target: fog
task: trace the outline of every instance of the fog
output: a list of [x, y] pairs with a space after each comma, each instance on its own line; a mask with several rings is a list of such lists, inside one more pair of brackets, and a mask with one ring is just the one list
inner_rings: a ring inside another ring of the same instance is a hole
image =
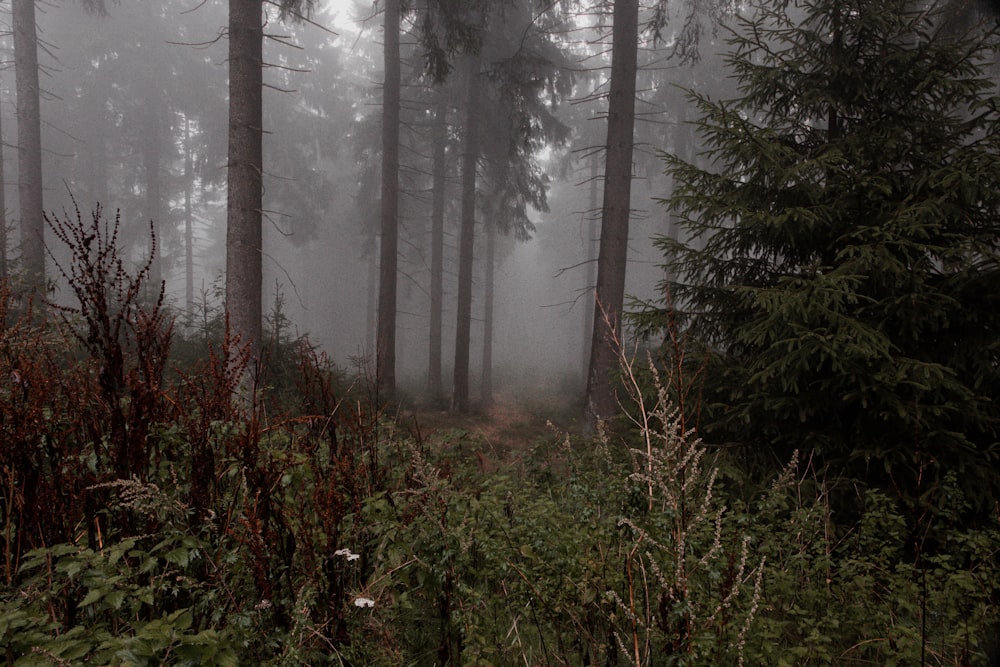
[[[40, 5], [37, 17], [41, 48], [45, 209], [58, 214], [78, 206], [86, 213], [99, 203], [109, 213], [121, 211], [123, 248], [137, 263], [148, 250], [148, 220], [155, 220], [162, 274], [170, 303], [194, 327], [205, 308], [220, 308], [225, 260], [226, 70], [225, 2], [194, 0], [108, 4], [107, 16], [96, 15], [67, 0]], [[308, 21], [269, 20], [265, 59], [265, 185], [264, 310], [271, 311], [278, 299], [296, 334], [307, 335], [344, 368], [370, 370], [374, 336], [381, 78], [381, 27], [368, 2], [318, 2]], [[570, 131], [566, 143], [541, 147], [535, 158], [548, 183], [548, 210], [527, 209], [533, 228], [524, 240], [502, 235], [497, 241], [493, 356], [496, 391], [538, 389], [580, 392], [588, 343], [594, 243], [600, 202], [589, 163], [600, 159], [607, 52], [593, 15], [580, 15], [570, 30], [553, 38], [576, 69], [571, 90], [547, 104]], [[661, 259], [649, 238], [674, 231], [657, 199], [669, 195], [670, 183], [661, 175], [660, 150], [692, 150], [682, 93], [674, 85], [711, 81], [716, 64], [709, 54], [699, 65], [664, 64], [670, 39], [646, 48], [642, 76], [627, 294], [638, 299], [657, 299]], [[418, 392], [426, 383], [428, 356], [429, 207], [425, 80], [418, 78], [421, 56], [413, 34], [404, 38], [405, 84], [398, 319], [398, 372], [401, 386]], [[444, 378], [450, 380], [454, 338], [458, 215], [458, 150], [452, 146], [445, 231]], [[12, 225], [11, 254], [16, 256], [17, 172], [14, 70], [7, 68], [0, 79], [7, 219]], [[483, 339], [483, 265], [478, 260], [474, 271], [471, 387], [477, 387]], [[477, 228], [477, 260], [482, 256], [485, 233]], [[450, 110], [453, 135], [461, 119], [457, 106]], [[1, 42], [12, 61], [11, 39]], [[154, 185], [160, 197], [152, 202], [149, 194]], [[193, 254], [186, 254], [189, 228]]]

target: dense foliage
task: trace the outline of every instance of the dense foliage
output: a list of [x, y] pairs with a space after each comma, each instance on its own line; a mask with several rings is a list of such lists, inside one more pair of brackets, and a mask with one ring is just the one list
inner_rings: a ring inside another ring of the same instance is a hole
[[[690, 234], [690, 241], [660, 240], [667, 261], [670, 310], [703, 346], [694, 363], [705, 366], [703, 432], [711, 441], [743, 443], [748, 456], [771, 466], [799, 448], [816, 453], [818, 464], [849, 481], [871, 482], [901, 498], [917, 512], [947, 500], [946, 479], [957, 474], [979, 510], [991, 510], [1000, 487], [996, 473], [998, 420], [1000, 293], [1000, 133], [995, 82], [987, 67], [995, 53], [996, 35], [978, 24], [967, 34], [956, 34], [927, 3], [904, 0], [818, 0], [762, 4], [733, 31], [728, 65], [740, 88], [736, 99], [716, 101], [692, 93], [706, 147], [697, 165], [667, 157], [677, 187], [667, 206]], [[667, 309], [653, 307], [641, 317], [649, 328], [663, 327]]]
[[[240, 370], [222, 363], [212, 349], [236, 344], [221, 332], [193, 368], [152, 364], [178, 338], [156, 300], [140, 299], [145, 272], [95, 271], [98, 266], [117, 267], [113, 228], [95, 216], [56, 221], [71, 246], [79, 304], [46, 323], [3, 291], [0, 336], [0, 462], [4, 482], [0, 496], [4, 584], [0, 592], [0, 647], [11, 665], [461, 665], [974, 664], [984, 664], [997, 621], [999, 523], [995, 516], [973, 530], [956, 527], [946, 548], [914, 565], [906, 556], [909, 537], [899, 503], [882, 492], [866, 492], [860, 520], [845, 531], [835, 530], [826, 485], [809, 460], [787, 462], [768, 489], [747, 493], [740, 470], [697, 440], [688, 428], [696, 406], [672, 403], [670, 396], [692, 396], [682, 363], [644, 381], [631, 361], [622, 357], [632, 429], [579, 442], [553, 434], [498, 462], [488, 444], [466, 432], [446, 431], [427, 437], [390, 420], [304, 341], [288, 340], [275, 313], [269, 357], [276, 368], [252, 405], [234, 401]], [[952, 475], [942, 481], [942, 511], [957, 518], [967, 498]]]

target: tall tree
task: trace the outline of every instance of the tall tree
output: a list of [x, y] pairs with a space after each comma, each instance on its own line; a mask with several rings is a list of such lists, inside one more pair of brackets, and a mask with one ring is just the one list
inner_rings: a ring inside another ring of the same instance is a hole
[[[584, 332], [592, 332], [594, 322], [595, 300], [592, 293], [596, 288], [597, 263], [599, 251], [599, 218], [597, 218], [600, 176], [598, 154], [592, 154], [588, 160], [589, 164], [588, 206], [584, 214], [584, 222], [586, 230], [585, 245], [586, 276], [584, 288], [587, 292], [583, 310], [583, 319], [582, 328]], [[582, 346], [582, 373], [584, 378], [589, 376], [591, 345], [591, 341], [586, 339]]]
[[[569, 131], [555, 116], [554, 109], [561, 97], [569, 92], [572, 80], [565, 66], [565, 55], [546, 31], [558, 29], [561, 14], [551, 4], [541, 13], [533, 13], [531, 3], [504, 4], [494, 15], [487, 15], [491, 28], [485, 31], [479, 61], [485, 64], [473, 91], [475, 116], [467, 119], [467, 124], [483, 128], [473, 136], [476, 165], [468, 153], [464, 155], [463, 178], [463, 209], [468, 195], [474, 200], [472, 211], [479, 212], [487, 232], [484, 256], [484, 308], [483, 365], [481, 372], [483, 403], [488, 404], [492, 398], [492, 343], [495, 237], [497, 233], [511, 234], [525, 241], [534, 227], [528, 217], [528, 207], [541, 211], [547, 210], [548, 177], [538, 164], [537, 156], [540, 149], [564, 143]], [[457, 410], [467, 406], [467, 395], [462, 402], [459, 391], [468, 387], [468, 361], [460, 356], [467, 354], [468, 343], [464, 340], [472, 324], [462, 321], [472, 313], [466, 310], [465, 296], [471, 297], [472, 286], [463, 283], [471, 279], [472, 250], [465, 246], [474, 229], [464, 212], [459, 263], [459, 305], [456, 347], [455, 388]], [[473, 187], [465, 179], [467, 174], [480, 177], [482, 183]], [[462, 150], [468, 150], [467, 138]]]
[[0, 281], [4, 281], [8, 279], [9, 270], [8, 263], [9, 259], [8, 226], [6, 207], [5, 174], [3, 152], [3, 138], [2, 129], [0, 129]]
[[614, 0], [612, 35], [612, 60], [608, 110], [604, 186], [595, 298], [596, 302], [586, 394], [587, 422], [593, 425], [599, 420], [610, 419], [618, 410], [614, 380], [618, 364], [625, 282], [630, 210], [638, 41], [638, 0]]
[[193, 205], [194, 165], [190, 118], [185, 115], [184, 120], [184, 139], [183, 143], [184, 157], [184, 170], [183, 174], [184, 186], [184, 243], [185, 295], [184, 302], [186, 312], [193, 313], [194, 307], [194, 250]]
[[[250, 350], [254, 357], [259, 356], [262, 342], [262, 284], [263, 130], [263, 52], [265, 3], [261, 0], [229, 0], [229, 80], [228, 167], [226, 263], [226, 304], [231, 330]], [[283, 14], [296, 12], [311, 0], [283, 0], [280, 4]]]
[[442, 350], [444, 262], [444, 226], [447, 178], [448, 106], [448, 97], [443, 86], [437, 88], [437, 100], [432, 139], [433, 144], [431, 234], [430, 315], [428, 366], [428, 390], [432, 400], [438, 400], [443, 394], [442, 379]]
[[229, 127], [226, 262], [226, 304], [232, 333], [238, 336], [255, 357], [259, 354], [262, 337], [262, 195], [263, 161], [262, 138], [263, 112], [263, 6], [261, 0], [229, 0]]
[[802, 15], [790, 16], [785, 5], [760, 4], [735, 35], [730, 63], [742, 91], [737, 99], [717, 101], [694, 95], [711, 164], [703, 169], [672, 156], [667, 164], [678, 185], [668, 205], [698, 244], [661, 238], [672, 275], [669, 291], [682, 319], [704, 344], [705, 436], [722, 441], [747, 443], [749, 452], [785, 461], [795, 448], [812, 447], [817, 465], [901, 492], [907, 501], [929, 501], [945, 474], [961, 474], [971, 494], [990, 503], [999, 485], [995, 467], [1000, 415], [994, 399], [1000, 387], [997, 342], [1000, 284], [1000, 114], [984, 67], [996, 45], [995, 35], [954, 36], [941, 29], [942, 17], [914, 0], [823, 0], [809, 4]]
[[541, 213], [548, 212], [548, 174], [539, 164], [538, 156], [543, 149], [561, 147], [569, 138], [569, 129], [554, 115], [560, 99], [571, 90], [572, 78], [568, 71], [564, 53], [545, 32], [530, 27], [539, 17], [528, 14], [528, 5], [521, 5], [521, 13], [510, 7], [504, 13], [504, 29], [493, 31], [487, 45], [500, 56], [490, 67], [489, 103], [482, 104], [484, 124], [490, 130], [481, 133], [482, 184], [479, 200], [486, 237], [482, 256], [484, 301], [482, 366], [481, 371], [483, 405], [492, 403], [492, 366], [496, 248], [497, 234], [509, 235], [520, 241], [527, 241], [535, 228], [529, 216], [529, 208]]
[[26, 286], [33, 291], [42, 291], [45, 285], [45, 268], [42, 153], [37, 32], [35, 14], [35, 0], [12, 0], [17, 101], [18, 149], [18, 181], [20, 228], [21, 267], [26, 279]]
[[391, 397], [395, 391], [397, 283], [398, 249], [400, 100], [401, 92], [400, 32], [401, 11], [400, 0], [386, 0], [384, 12], [384, 44], [383, 49], [384, 71], [382, 117], [382, 156], [379, 289], [376, 352], [377, 385], [384, 397]]
[[476, 195], [479, 154], [480, 87], [480, 55], [476, 53], [467, 57], [466, 66], [467, 85], [462, 150], [461, 218], [460, 227], [457, 304], [456, 313], [456, 333], [453, 387], [453, 408], [461, 413], [469, 409], [469, 368], [471, 329], [472, 280], [473, 273], [476, 214]]
[[489, 407], [493, 402], [493, 345], [495, 277], [497, 224], [495, 220], [484, 220], [484, 229], [486, 240], [483, 260], [484, 272], [484, 301], [482, 359], [481, 374], [481, 400], [483, 405]]
[[[416, 30], [425, 71], [442, 96], [441, 87], [452, 71], [452, 60], [459, 54], [477, 51], [480, 46], [480, 18], [493, 0], [468, 0], [460, 4], [450, 0], [422, 0], [412, 3], [387, 0], [384, 17], [386, 35], [383, 51], [385, 66], [383, 94], [383, 117], [382, 208], [377, 339], [377, 371], [380, 387], [390, 394], [395, 384], [399, 223], [399, 149], [401, 67], [399, 40], [400, 21], [403, 10], [416, 13]], [[440, 372], [442, 280], [432, 277], [432, 320], [429, 356], [429, 388], [432, 393], [441, 394]], [[443, 277], [442, 259], [444, 200], [444, 177], [434, 182], [434, 200], [442, 204], [432, 212], [432, 263], [441, 270], [432, 269], [433, 276]], [[441, 140], [447, 142], [447, 99], [442, 97], [443, 111], [439, 116], [445, 132]], [[434, 168], [444, 169], [444, 154]]]
[[[46, 282], [45, 267], [44, 219], [41, 120], [38, 45], [38, 34], [36, 22], [35, 0], [11, 0], [14, 41], [16, 91], [16, 114], [18, 121], [18, 186], [19, 200], [21, 267], [29, 290], [37, 292], [44, 290]], [[81, 4], [90, 12], [104, 13], [104, 0], [81, 0]]]
[[150, 242], [154, 244], [148, 251], [151, 259], [149, 279], [151, 288], [155, 291], [159, 290], [163, 279], [163, 270], [161, 258], [161, 247], [164, 236], [162, 232], [169, 227], [164, 219], [162, 164], [164, 148], [163, 127], [169, 128], [165, 106], [165, 100], [158, 90], [156, 81], [151, 78], [145, 88], [141, 125], [143, 129], [143, 140], [142, 144], [144, 189], [145, 193], [143, 206], [144, 220], [150, 223], [154, 232], [154, 237]]

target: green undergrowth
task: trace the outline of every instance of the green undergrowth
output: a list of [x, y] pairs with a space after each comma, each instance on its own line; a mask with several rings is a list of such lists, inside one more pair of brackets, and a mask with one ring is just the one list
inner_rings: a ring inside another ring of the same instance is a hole
[[[623, 437], [551, 437], [528, 448], [519, 464], [484, 472], [473, 452], [483, 444], [466, 432], [444, 432], [422, 441], [389, 422], [368, 424], [369, 447], [355, 438], [350, 482], [338, 477], [329, 442], [314, 425], [293, 419], [261, 430], [257, 463], [270, 476], [255, 492], [246, 458], [219, 456], [215, 500], [198, 515], [189, 500], [191, 482], [182, 475], [187, 435], [177, 424], [155, 432], [161, 450], [177, 453], [147, 479], [107, 482], [106, 530], [91, 544], [80, 524], [69, 540], [21, 553], [0, 601], [0, 639], [10, 665], [294, 664], [407, 665], [656, 665], [985, 664], [989, 630], [996, 621], [997, 550], [1000, 534], [996, 523], [949, 531], [947, 545], [915, 562], [903, 511], [885, 492], [860, 492], [865, 508], [857, 524], [841, 525], [826, 501], [823, 482], [796, 460], [777, 473], [772, 484], [747, 501], [728, 466], [679, 428], [675, 408], [651, 407], [648, 426]], [[244, 436], [245, 425], [215, 424], [216, 443]], [[948, 491], [956, 509], [963, 501], [959, 483], [951, 478]]]
[[[357, 497], [334, 525], [323, 520], [329, 486], [303, 451], [288, 451], [284, 437], [266, 437], [261, 455], [280, 469], [271, 501], [272, 529], [253, 528], [259, 499], [246, 495], [241, 473], [226, 465], [234, 483], [216, 506], [229, 514], [194, 522], [183, 483], [114, 483], [108, 513], [145, 520], [148, 533], [128, 535], [114, 529], [93, 546], [79, 539], [26, 552], [0, 601], [0, 637], [11, 665], [290, 664], [415, 665], [612, 664], [672, 665], [986, 664], [988, 630], [996, 619], [997, 547], [1000, 535], [996, 524], [952, 532], [947, 547], [915, 564], [907, 546], [906, 520], [892, 499], [875, 490], [864, 493], [865, 511], [857, 525], [840, 526], [825, 504], [820, 485], [793, 461], [770, 488], [748, 505], [735, 504], [709, 456], [695, 445], [661, 439], [648, 459], [640, 446], [621, 458], [622, 441], [564, 439], [550, 443], [561, 458], [560, 472], [523, 477], [500, 471], [485, 476], [452, 453], [421, 449], [413, 438], [384, 426], [379, 454], [393, 458], [379, 487]], [[962, 494], [955, 482], [949, 490], [960, 503]], [[271, 582], [261, 582], [258, 569], [267, 569]]]
[[[764, 479], [750, 479], [728, 450], [703, 446], [691, 428], [682, 368], [644, 371], [622, 358], [624, 423], [588, 438], [525, 427], [525, 420], [423, 428], [378, 404], [365, 382], [336, 368], [305, 339], [272, 341], [268, 357], [281, 373], [263, 368], [249, 397], [244, 393], [247, 356], [224, 332], [199, 357], [180, 364], [169, 355], [177, 335], [162, 304], [141, 302], [139, 284], [111, 270], [119, 283], [88, 279], [88, 253], [79, 253], [79, 308], [41, 319], [3, 289], [0, 312], [0, 650], [7, 665], [581, 665], [986, 665], [997, 656], [1000, 527], [996, 514], [972, 514], [960, 471], [951, 472], [916, 508], [887, 491], [854, 487], [846, 503], [843, 481], [825, 478], [805, 449]], [[522, 434], [497, 448], [506, 423]], [[83, 222], [79, 239], [93, 241]]]

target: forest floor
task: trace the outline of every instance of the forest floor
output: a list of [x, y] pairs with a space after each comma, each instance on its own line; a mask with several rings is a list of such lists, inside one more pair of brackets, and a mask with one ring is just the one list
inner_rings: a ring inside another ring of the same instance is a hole
[[401, 412], [400, 422], [418, 441], [431, 446], [447, 446], [457, 455], [466, 454], [477, 457], [482, 472], [490, 472], [502, 469], [516, 470], [532, 464], [527, 459], [546, 458], [566, 437], [580, 433], [580, 416], [575, 408], [575, 397], [553, 392], [528, 392], [510, 390], [497, 392], [491, 405], [478, 407], [465, 414], [444, 410], [415, 409]]

